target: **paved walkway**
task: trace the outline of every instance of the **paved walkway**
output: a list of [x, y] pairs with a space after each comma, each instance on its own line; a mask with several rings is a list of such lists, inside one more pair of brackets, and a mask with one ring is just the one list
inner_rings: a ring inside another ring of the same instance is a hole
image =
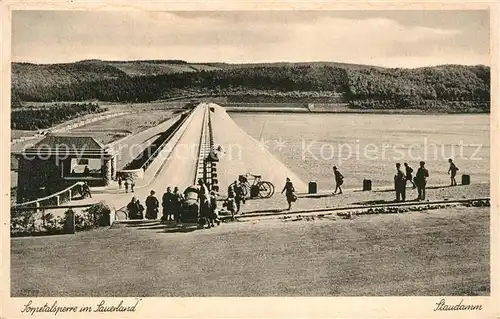
[[[366, 206], [391, 203], [395, 201], [395, 192], [389, 187], [364, 192], [360, 190], [344, 190], [343, 194], [339, 195], [333, 195], [332, 192], [321, 192], [318, 194], [299, 194], [298, 199], [293, 205], [290, 211], [285, 210], [288, 206], [285, 197], [278, 192], [272, 198], [266, 199], [255, 199], [249, 200], [242, 206], [241, 215], [250, 214], [290, 212], [295, 212], [299, 213], [304, 210], [319, 209], [354, 206]], [[490, 187], [489, 183], [479, 183], [465, 186], [461, 185], [454, 187], [450, 187], [446, 185], [431, 185], [427, 188], [426, 195], [426, 199], [430, 201], [449, 200], [459, 200], [467, 198], [481, 198], [490, 196]], [[417, 189], [406, 188], [406, 201], [414, 201], [417, 196]]]

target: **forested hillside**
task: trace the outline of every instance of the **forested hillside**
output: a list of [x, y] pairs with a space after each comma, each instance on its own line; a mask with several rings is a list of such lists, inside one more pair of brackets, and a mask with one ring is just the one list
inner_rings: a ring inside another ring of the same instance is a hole
[[34, 108], [25, 108], [13, 109], [11, 113], [11, 128], [21, 130], [33, 130], [49, 128], [56, 124], [58, 124], [84, 115], [104, 112], [107, 110], [94, 103], [61, 103], [61, 104], [42, 106]]
[[454, 110], [489, 111], [490, 79], [490, 68], [485, 66], [472, 66], [450, 65], [412, 69], [396, 69], [333, 63], [287, 63], [240, 65], [218, 63], [192, 64], [182, 61], [145, 61], [123, 62], [85, 61], [66, 65], [53, 65], [13, 64], [13, 106], [19, 106], [20, 101], [78, 101], [94, 99], [105, 101], [144, 102], [188, 94], [201, 94], [243, 97], [247, 95], [278, 96], [296, 97], [301, 99], [328, 98], [332, 97], [347, 103], [352, 107], [365, 108], [416, 108]]

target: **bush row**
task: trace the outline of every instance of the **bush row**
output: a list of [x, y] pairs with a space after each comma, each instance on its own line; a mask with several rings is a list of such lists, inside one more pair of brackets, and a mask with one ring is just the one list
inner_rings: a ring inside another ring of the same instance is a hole
[[66, 211], [63, 217], [56, 217], [51, 213], [43, 214], [40, 218], [35, 209], [22, 211], [12, 210], [11, 213], [10, 231], [12, 237], [16, 237], [36, 235], [52, 235], [65, 233], [65, 226], [68, 222], [68, 220], [74, 213], [75, 219], [75, 231], [83, 231], [109, 225], [109, 220], [110, 210], [108, 206], [102, 203], [99, 203], [77, 213], [70, 209]]

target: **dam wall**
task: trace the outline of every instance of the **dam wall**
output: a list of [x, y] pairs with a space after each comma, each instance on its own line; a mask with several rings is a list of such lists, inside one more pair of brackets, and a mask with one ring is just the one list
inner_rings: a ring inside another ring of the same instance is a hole
[[276, 189], [276, 197], [284, 186], [286, 178], [289, 177], [294, 185], [297, 192], [307, 192], [307, 185], [290, 169], [282, 162], [269, 152], [263, 144], [252, 137], [236, 124], [223, 107], [212, 103], [210, 105], [214, 110], [211, 115], [215, 145], [221, 145], [223, 149], [218, 166], [218, 176], [221, 193], [226, 195], [228, 186], [237, 179], [239, 175], [250, 173], [256, 175], [261, 175], [263, 180], [273, 183]]

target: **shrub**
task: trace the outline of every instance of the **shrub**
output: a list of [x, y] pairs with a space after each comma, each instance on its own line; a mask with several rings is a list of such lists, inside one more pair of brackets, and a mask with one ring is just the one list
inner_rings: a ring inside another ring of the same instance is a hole
[[75, 214], [75, 231], [81, 231], [88, 230], [109, 225], [111, 209], [105, 204], [101, 202], [101, 203], [96, 204], [78, 214]]
[[44, 227], [47, 233], [50, 234], [60, 234], [63, 232], [64, 228], [64, 219], [59, 217], [58, 218], [54, 218], [54, 217], [51, 213], [47, 213], [49, 214], [46, 214], [41, 218], [44, 223]]
[[19, 236], [33, 233], [36, 231], [35, 218], [36, 210], [32, 210], [20, 211], [13, 210], [11, 213], [11, 236]]

